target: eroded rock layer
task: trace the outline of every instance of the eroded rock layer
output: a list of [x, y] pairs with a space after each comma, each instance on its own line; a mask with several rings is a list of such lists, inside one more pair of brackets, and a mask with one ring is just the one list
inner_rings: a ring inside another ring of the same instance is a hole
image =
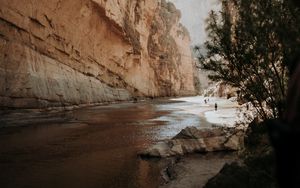
[[163, 0], [74, 0], [0, 0], [0, 107], [36, 108], [97, 103], [121, 100], [129, 100], [134, 97], [150, 97], [184, 95], [191, 95], [195, 93], [194, 80], [194, 68], [189, 47], [190, 41], [188, 33], [179, 23], [180, 13], [173, 4], [167, 3]]
[[172, 156], [188, 154], [193, 153], [201, 153], [223, 151], [237, 151], [243, 148], [244, 138], [245, 131], [243, 127], [235, 128], [224, 127], [220, 127], [209, 129], [198, 129], [195, 127], [187, 127], [170, 140], [161, 141], [152, 146], [145, 150], [140, 152], [139, 155], [143, 157], [168, 157]]

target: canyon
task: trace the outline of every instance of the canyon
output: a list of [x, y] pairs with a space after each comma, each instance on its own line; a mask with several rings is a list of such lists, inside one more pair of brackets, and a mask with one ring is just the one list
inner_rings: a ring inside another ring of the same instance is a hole
[[197, 74], [191, 54], [189, 32], [179, 23], [180, 13], [173, 4], [162, 0], [147, 1], [143, 0], [63, 0], [54, 0], [50, 1], [42, 0], [25, 0], [21, 2], [17, 0], [1, 0], [0, 6], [0, 108], [46, 108], [64, 106], [75, 106], [96, 104], [105, 102], [124, 101], [147, 97], [158, 97], [192, 95], [197, 94]]

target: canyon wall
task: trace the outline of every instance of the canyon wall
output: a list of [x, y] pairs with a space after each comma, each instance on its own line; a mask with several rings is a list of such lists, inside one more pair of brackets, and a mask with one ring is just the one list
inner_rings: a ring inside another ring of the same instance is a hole
[[180, 13], [173, 4], [167, 3], [163, 0], [34, 0], [0, 0], [0, 108], [41, 108], [98, 103], [125, 100], [140, 97], [151, 97], [189, 95], [195, 94], [195, 69], [191, 56], [189, 35], [185, 28], [179, 23]]

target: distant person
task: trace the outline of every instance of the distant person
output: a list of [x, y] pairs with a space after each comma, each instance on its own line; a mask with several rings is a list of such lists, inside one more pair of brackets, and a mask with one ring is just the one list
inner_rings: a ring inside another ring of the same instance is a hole
[[204, 100], [205, 104], [207, 104], [207, 100], [205, 98]]
[[216, 102], [215, 105], [215, 111], [217, 111], [218, 106]]

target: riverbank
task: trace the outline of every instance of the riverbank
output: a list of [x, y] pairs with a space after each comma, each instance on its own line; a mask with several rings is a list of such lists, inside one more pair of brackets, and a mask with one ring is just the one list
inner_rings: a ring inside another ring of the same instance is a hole
[[[240, 188], [240, 187], [247, 188], [259, 187], [270, 188], [279, 188], [277, 180], [276, 169], [277, 165], [273, 148], [269, 140], [267, 125], [263, 122], [260, 123], [253, 121], [249, 126], [246, 133], [245, 142], [245, 146], [244, 150], [239, 153], [238, 160], [234, 161], [233, 163], [229, 163], [223, 166], [219, 173], [212, 178], [208, 181], [204, 188], [223, 188], [221, 187]], [[290, 172], [286, 171], [281, 173], [285, 174]], [[285, 176], [288, 177], [287, 182], [291, 176]], [[286, 153], [281, 155], [287, 155]]]
[[[215, 188], [222, 188], [226, 187], [235, 188], [239, 188], [243, 187], [248, 188], [259, 187], [274, 188], [278, 188], [277, 179], [275, 172], [276, 165], [274, 152], [268, 138], [266, 127], [263, 125], [252, 122], [249, 126], [246, 132], [245, 142], [245, 146], [243, 150], [238, 152], [230, 153], [219, 152], [215, 153], [206, 153], [189, 155], [182, 157], [180, 161], [169, 166], [168, 169], [171, 173], [172, 180], [166, 183], [162, 188], [179, 188], [192, 187]], [[211, 166], [211, 162], [217, 157], [217, 161], [213, 162], [215, 164], [220, 162], [220, 165]], [[200, 161], [204, 158], [210, 159], [202, 164]], [[223, 159], [218, 157], [224, 155]]]
[[[218, 169], [211, 168], [211, 166], [207, 169], [215, 169], [213, 171], [205, 170], [210, 173], [207, 177], [207, 174], [203, 173], [203, 169], [205, 169], [202, 164], [194, 161], [195, 158], [199, 159], [209, 155], [210, 159], [222, 153], [217, 153], [193, 154], [194, 158], [191, 159], [189, 156], [184, 156], [178, 163], [174, 163], [171, 167], [168, 167], [168, 171], [170, 171], [173, 178], [172, 181], [163, 186], [169, 188], [193, 187], [216, 188], [224, 187], [237, 188], [243, 187], [248, 188], [259, 187], [274, 188], [278, 188], [276, 173], [275, 172], [276, 164], [274, 152], [269, 140], [268, 132], [266, 124], [263, 122], [251, 121], [251, 123], [247, 124], [248, 122], [241, 124], [237, 121], [232, 121], [232, 119], [227, 119], [226, 123], [213, 126], [214, 127], [230, 125], [228, 122], [235, 122], [231, 126], [238, 128], [242, 126], [245, 130], [244, 148], [237, 153], [235, 153], [235, 158], [227, 161], [220, 165]], [[230, 117], [240, 119], [240, 117], [250, 117], [256, 113], [254, 113], [247, 116], [237, 114], [238, 118], [232, 113], [225, 114], [223, 117], [218, 117], [217, 114], [222, 114], [222, 112], [218, 113], [211, 110], [200, 114], [203, 118], [208, 113], [213, 113], [215, 114], [214, 118], [208, 119], [211, 117], [205, 119], [211, 123], [215, 123], [225, 117], [229, 118]], [[226, 108], [225, 111], [239, 113], [245, 113], [246, 105], [244, 105], [231, 108]], [[199, 111], [192, 111], [196, 114], [199, 114]], [[248, 118], [245, 120], [249, 121], [252, 120]], [[200, 176], [202, 181], [199, 180]]]
[[224, 164], [234, 162], [237, 158], [237, 153], [232, 153], [221, 152], [217, 153], [195, 154], [185, 156], [179, 160], [176, 164], [168, 167], [168, 173], [169, 179], [164, 184], [159, 187], [161, 188], [199, 188], [204, 187], [208, 180], [220, 171]]
[[[257, 116], [255, 109], [249, 104], [239, 105], [235, 98], [225, 99], [226, 98], [210, 97], [199, 96], [195, 97], [185, 97], [173, 99], [171, 100], [178, 101], [182, 101], [187, 102], [187, 105], [183, 105], [178, 108], [188, 113], [197, 115], [206, 119], [206, 121], [216, 126], [233, 127], [237, 127], [235, 126], [242, 125], [246, 126]], [[217, 110], [215, 110], [215, 104], [217, 104]]]
[[[213, 145], [217, 144], [221, 134], [216, 141], [213, 136], [211, 143], [207, 145], [202, 141], [196, 144], [194, 139], [199, 135], [201, 140], [203, 137], [203, 133], [198, 133], [194, 131], [188, 131], [191, 129], [186, 129], [182, 132], [189, 132], [188, 137], [193, 138], [191, 143], [187, 140], [180, 140], [178, 145], [170, 144], [169, 141], [164, 141], [165, 145], [159, 143], [153, 146], [146, 151], [146, 157], [148, 154], [162, 157], [171, 155], [182, 155], [181, 150], [186, 151], [190, 150], [194, 153], [201, 152], [203, 154], [194, 154], [180, 157], [180, 160], [167, 167], [165, 171], [169, 178], [163, 187], [169, 188], [173, 187], [177, 188], [186, 187], [204, 187], [209, 180], [221, 170], [224, 164], [231, 163], [239, 160], [237, 154], [238, 153], [226, 153], [222, 152], [214, 153], [205, 153], [210, 150], [205, 149], [213, 143]], [[219, 132], [217, 127], [225, 127], [222, 129], [230, 128], [240, 130], [245, 132], [249, 123], [253, 120], [256, 115], [254, 109], [249, 108], [247, 105], [240, 105], [233, 99], [227, 100], [227, 99], [199, 96], [197, 97], [189, 98], [189, 97], [174, 99], [172, 100], [187, 102], [175, 107], [182, 110], [184, 113], [193, 114], [205, 119], [206, 122], [211, 125], [210, 129], [202, 131], [208, 131], [206, 135], [212, 135], [211, 130]], [[226, 148], [221, 141], [219, 146], [213, 146], [212, 151], [219, 150], [218, 147], [222, 150], [226, 151]], [[210, 162], [215, 163], [214, 158], [217, 158], [220, 165], [217, 165], [213, 167], [208, 164], [207, 158], [209, 158]], [[169, 152], [165, 152], [169, 146], [172, 146]], [[242, 138], [241, 142], [234, 141], [234, 143], [244, 142]], [[218, 106], [217, 111], [215, 107], [216, 102]], [[224, 155], [224, 158], [220, 158], [220, 155]], [[236, 140], [241, 140], [238, 136]], [[159, 155], [161, 151], [162, 156]]]

